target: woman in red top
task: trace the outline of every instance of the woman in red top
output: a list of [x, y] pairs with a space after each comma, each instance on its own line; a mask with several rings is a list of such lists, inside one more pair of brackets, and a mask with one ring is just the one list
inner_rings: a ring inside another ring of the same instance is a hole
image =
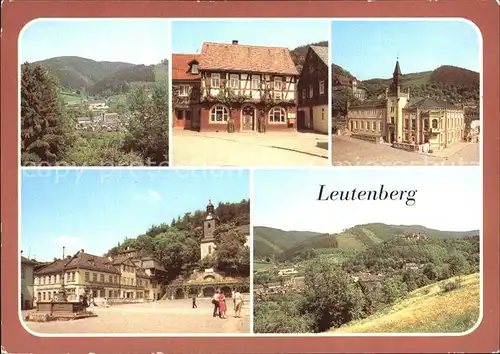
[[226, 314], [227, 308], [224, 294], [222, 290], [220, 290], [219, 301], [219, 312], [220, 318], [226, 318]]

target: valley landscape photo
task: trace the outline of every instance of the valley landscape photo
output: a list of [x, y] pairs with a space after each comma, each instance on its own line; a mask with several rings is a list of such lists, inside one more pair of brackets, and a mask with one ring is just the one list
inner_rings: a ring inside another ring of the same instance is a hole
[[75, 21], [39, 20], [27, 25], [20, 38], [21, 112], [21, 166], [168, 166], [169, 59], [170, 54], [168, 21], [146, 20], [89, 20]]
[[[283, 182], [284, 173], [277, 171], [258, 171], [255, 175], [254, 249], [254, 333], [461, 333], [470, 330], [480, 318], [480, 276], [481, 176], [475, 168], [460, 168], [457, 174], [441, 167], [423, 181], [420, 176], [423, 170], [405, 170], [390, 168], [389, 170], [349, 171], [317, 171], [313, 174], [303, 171], [287, 171], [287, 182]], [[414, 206], [395, 200], [318, 200], [318, 186], [330, 182], [337, 187], [366, 191], [378, 189], [380, 185], [416, 189]], [[284, 195], [278, 191], [294, 189], [293, 193]], [[292, 187], [298, 183], [302, 184], [300, 190]], [[468, 208], [462, 207], [466, 200]], [[279, 190], [273, 181], [280, 184]]]
[[475, 165], [479, 164], [480, 110], [480, 37], [472, 25], [464, 21], [332, 21], [332, 116], [333, 148], [332, 153], [334, 165]]

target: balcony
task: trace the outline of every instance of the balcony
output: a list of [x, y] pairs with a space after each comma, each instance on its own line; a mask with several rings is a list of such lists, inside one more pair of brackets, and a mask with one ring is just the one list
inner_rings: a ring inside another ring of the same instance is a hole
[[441, 129], [439, 128], [430, 128], [429, 132], [431, 133], [429, 134], [436, 135], [441, 133]]

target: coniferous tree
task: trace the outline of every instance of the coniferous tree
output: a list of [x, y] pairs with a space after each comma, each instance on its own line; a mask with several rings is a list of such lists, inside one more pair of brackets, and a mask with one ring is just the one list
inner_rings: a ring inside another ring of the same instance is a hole
[[69, 147], [71, 143], [71, 139], [65, 130], [69, 127], [64, 120], [63, 111], [58, 96], [57, 85], [54, 79], [39, 65], [26, 63], [22, 65], [21, 82], [21, 161], [23, 165], [30, 164], [44, 164], [53, 165], [59, 160], [61, 160], [65, 152]]

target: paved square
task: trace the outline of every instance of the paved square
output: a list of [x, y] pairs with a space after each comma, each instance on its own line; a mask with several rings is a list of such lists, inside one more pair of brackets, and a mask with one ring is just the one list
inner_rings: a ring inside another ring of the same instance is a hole
[[[198, 299], [197, 304], [198, 308], [193, 309], [191, 300], [163, 300], [156, 303], [149, 303], [116, 305], [107, 308], [97, 307], [91, 310], [99, 316], [90, 318], [68, 321], [34, 322], [24, 322], [33, 332], [58, 334], [85, 333], [153, 333], [157, 334], [180, 333], [250, 333], [250, 327], [248, 295], [245, 301], [240, 318], [235, 318], [231, 299], [228, 299], [228, 306], [227, 319], [214, 318], [212, 314], [213, 306], [210, 299]], [[28, 313], [24, 310], [23, 317]]]
[[479, 165], [479, 143], [457, 143], [444, 150], [436, 152], [432, 154], [421, 154], [397, 149], [385, 144], [378, 144], [344, 136], [332, 136], [332, 157], [333, 165], [338, 166], [414, 166], [441, 165], [446, 166], [450, 165], [463, 166]]
[[174, 129], [172, 134], [171, 155], [172, 166], [329, 166], [328, 136], [323, 134], [291, 132], [243, 133], [201, 133]]

